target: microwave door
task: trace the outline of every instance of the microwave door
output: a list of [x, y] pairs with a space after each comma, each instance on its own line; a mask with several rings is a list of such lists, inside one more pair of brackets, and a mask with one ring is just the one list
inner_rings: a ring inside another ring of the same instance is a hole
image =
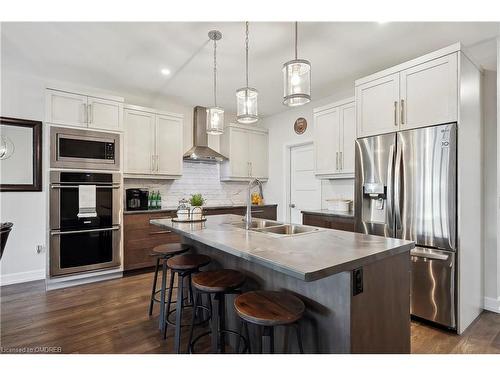
[[395, 197], [396, 237], [413, 241], [419, 246], [450, 250], [455, 250], [456, 246], [456, 123], [399, 132], [397, 137], [398, 154], [396, 158], [395, 187]]

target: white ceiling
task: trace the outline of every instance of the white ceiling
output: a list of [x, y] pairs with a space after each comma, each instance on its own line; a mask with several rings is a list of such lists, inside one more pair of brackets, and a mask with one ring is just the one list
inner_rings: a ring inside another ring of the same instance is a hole
[[[2, 65], [13, 69], [32, 72], [37, 75], [56, 80], [74, 82], [119, 93], [125, 92], [152, 97], [167, 95], [175, 97], [189, 105], [212, 105], [212, 74], [213, 44], [208, 42], [207, 31], [218, 28], [223, 34], [223, 38], [218, 44], [219, 90], [219, 104], [229, 111], [235, 112], [235, 89], [244, 86], [244, 23], [169, 22], [161, 23], [2, 23]], [[473, 49], [477, 47], [480, 63], [494, 65], [496, 52], [493, 38], [500, 35], [500, 23], [345, 23], [337, 22], [327, 23], [299, 23], [299, 57], [310, 60], [312, 67], [312, 96], [317, 99], [331, 95], [336, 86], [459, 41]], [[258, 89], [260, 113], [264, 116], [283, 111], [285, 107], [281, 104], [282, 86], [281, 66], [284, 62], [293, 58], [293, 23], [270, 22], [266, 23], [250, 23], [250, 85]], [[166, 78], [159, 73], [162, 68], [168, 68], [173, 73]]]

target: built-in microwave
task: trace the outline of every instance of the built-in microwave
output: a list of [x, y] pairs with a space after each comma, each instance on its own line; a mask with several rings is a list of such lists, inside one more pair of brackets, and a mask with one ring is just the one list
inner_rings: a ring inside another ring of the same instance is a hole
[[69, 128], [51, 127], [50, 143], [51, 153], [51, 168], [91, 169], [120, 170], [120, 138], [119, 134], [85, 130]]

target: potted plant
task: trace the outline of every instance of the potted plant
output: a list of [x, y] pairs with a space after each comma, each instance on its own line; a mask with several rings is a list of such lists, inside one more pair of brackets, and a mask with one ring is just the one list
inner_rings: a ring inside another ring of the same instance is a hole
[[189, 202], [192, 208], [191, 209], [191, 219], [194, 220], [201, 220], [203, 215], [202, 216], [203, 211], [202, 207], [205, 202], [205, 200], [202, 195], [203, 194], [197, 193], [192, 195], [189, 201]]

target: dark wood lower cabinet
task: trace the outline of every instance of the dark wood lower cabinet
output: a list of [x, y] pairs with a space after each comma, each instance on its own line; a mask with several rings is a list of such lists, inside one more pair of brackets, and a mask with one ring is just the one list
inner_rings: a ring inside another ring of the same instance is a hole
[[[155, 266], [155, 258], [150, 255], [153, 247], [161, 244], [178, 242], [182, 239], [178, 235], [150, 224], [149, 221], [155, 218], [166, 218], [175, 217], [176, 213], [174, 210], [168, 211], [124, 214], [124, 256], [123, 262], [125, 271], [130, 271]], [[277, 205], [271, 205], [269, 206], [256, 206], [252, 207], [252, 211], [253, 217], [263, 218], [271, 220], [276, 220], [277, 214]], [[246, 207], [227, 207], [215, 208], [211, 207], [204, 210], [205, 216], [213, 215], [228, 214], [245, 215], [246, 211]]]
[[303, 224], [308, 225], [326, 228], [335, 229], [355, 232], [355, 221], [353, 217], [330, 216], [324, 215], [307, 213], [303, 213]]

